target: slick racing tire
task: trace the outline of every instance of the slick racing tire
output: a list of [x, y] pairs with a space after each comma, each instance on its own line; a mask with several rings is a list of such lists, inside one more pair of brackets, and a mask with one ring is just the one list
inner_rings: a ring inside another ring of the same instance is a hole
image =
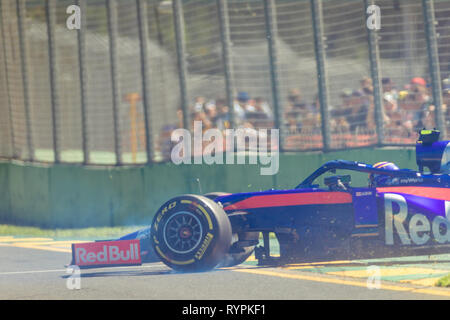
[[[239, 251], [234, 253], [229, 252], [225, 255], [224, 259], [220, 262], [219, 267], [230, 267], [238, 265], [244, 262], [251, 256], [255, 249], [256, 245], [237, 248], [238, 243], [234, 243], [233, 246], [236, 246], [236, 248], [231, 247], [231, 251]], [[237, 238], [238, 242], [241, 241], [255, 241], [259, 240], [259, 232], [241, 232], [233, 234], [233, 238]], [[229, 193], [219, 192], [212, 192], [204, 195], [206, 197], [213, 200], [221, 196], [229, 195]]]
[[152, 244], [158, 257], [167, 265], [176, 271], [191, 272], [207, 271], [214, 268], [223, 260], [230, 247], [232, 234], [230, 222], [224, 210], [213, 201], [203, 196], [193, 195], [182, 195], [167, 201], [156, 213], [151, 226]]

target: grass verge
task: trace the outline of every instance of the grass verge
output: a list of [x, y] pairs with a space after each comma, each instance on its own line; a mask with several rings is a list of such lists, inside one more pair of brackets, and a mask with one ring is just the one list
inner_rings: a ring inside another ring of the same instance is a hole
[[[22, 237], [38, 237], [51, 238], [57, 240], [102, 240], [115, 239], [143, 228], [147, 227], [146, 225], [130, 226], [104, 227], [96, 227], [73, 229], [45, 229], [36, 227], [20, 226], [0, 224], [0, 236], [11, 236], [19, 238]], [[271, 240], [277, 239], [275, 235], [272, 231], [269, 235]], [[261, 245], [263, 238], [261, 232], [260, 237]]]
[[74, 229], [43, 229], [36, 227], [17, 226], [11, 225], [0, 224], [0, 236], [29, 237], [46, 237], [56, 239], [68, 239], [73, 240], [84, 239], [88, 240], [103, 239], [114, 239], [135, 231], [146, 226], [101, 227]]
[[450, 287], [450, 274], [447, 275], [441, 278], [437, 281], [436, 286], [441, 287]]

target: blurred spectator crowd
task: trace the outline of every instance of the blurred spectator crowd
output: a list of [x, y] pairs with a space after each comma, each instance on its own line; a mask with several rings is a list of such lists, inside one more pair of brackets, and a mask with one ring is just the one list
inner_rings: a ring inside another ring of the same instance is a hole
[[[234, 128], [232, 128], [231, 123], [229, 108], [225, 99], [208, 99], [202, 96], [197, 96], [189, 107], [191, 125], [190, 130], [193, 131], [195, 122], [201, 121], [203, 132], [209, 129], [219, 129], [225, 137], [226, 129], [244, 129], [247, 135], [252, 136], [256, 136], [261, 134], [257, 129], [267, 129], [274, 128], [274, 121], [273, 112], [267, 101], [260, 97], [251, 98], [247, 92], [239, 92], [237, 96], [234, 100], [233, 111], [234, 109]], [[160, 151], [164, 159], [169, 159], [172, 148], [175, 142], [171, 140], [171, 136], [174, 129], [183, 127], [183, 113], [180, 108], [177, 113], [178, 121], [177, 125], [169, 125], [164, 127], [160, 135], [159, 143]]]
[[[390, 78], [382, 78], [383, 123], [384, 128], [391, 136], [407, 138], [411, 137], [415, 140], [417, 131], [424, 127], [431, 128], [436, 127], [435, 120], [435, 106], [433, 105], [431, 89], [424, 78], [416, 77], [399, 89]], [[360, 82], [360, 89], [345, 89], [341, 92], [339, 104], [334, 105], [332, 100], [330, 106], [330, 133], [348, 133], [357, 134], [363, 132], [374, 132], [376, 127], [375, 118], [372, 78], [365, 77]], [[304, 103], [300, 90], [292, 89], [289, 95], [289, 103], [285, 111], [288, 129], [289, 133], [309, 133], [318, 131], [320, 133], [320, 111], [318, 98], [311, 104]], [[446, 78], [443, 82], [443, 106], [445, 118], [450, 120], [450, 114], [447, 106], [450, 102], [450, 80]]]
[[[400, 87], [389, 78], [382, 78], [382, 113], [385, 136], [385, 142], [395, 144], [409, 144], [414, 143], [419, 129], [436, 127], [435, 118], [436, 107], [433, 105], [431, 87], [425, 79], [420, 77], [413, 77], [410, 82]], [[359, 89], [344, 89], [339, 95], [339, 101], [329, 101], [330, 119], [329, 125], [332, 138], [333, 147], [353, 147], [370, 145], [376, 142], [376, 132], [375, 111], [372, 78], [366, 77], [361, 79]], [[300, 89], [292, 89], [288, 91], [287, 102], [283, 107], [284, 134], [286, 138], [285, 143], [285, 148], [295, 150], [318, 149], [322, 148], [320, 102], [317, 94], [311, 102], [307, 102], [304, 98]], [[274, 112], [268, 102], [260, 97], [252, 97], [246, 92], [238, 92], [233, 104], [235, 128], [242, 128], [250, 130], [274, 127]], [[231, 127], [229, 108], [225, 99], [214, 99], [198, 96], [189, 107], [192, 131], [194, 121], [201, 121], [203, 130], [215, 128], [224, 132]], [[170, 151], [174, 143], [171, 139], [171, 134], [174, 129], [183, 127], [183, 116], [181, 108], [178, 112], [178, 123], [164, 127], [160, 135], [159, 143], [160, 151], [165, 159], [170, 158]], [[450, 93], [450, 79], [446, 78], [442, 83], [444, 117], [449, 128], [450, 126]]]

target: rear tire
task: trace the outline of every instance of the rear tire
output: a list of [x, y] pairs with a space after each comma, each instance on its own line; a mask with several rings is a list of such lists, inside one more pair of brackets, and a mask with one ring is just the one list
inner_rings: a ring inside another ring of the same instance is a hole
[[152, 244], [158, 257], [168, 266], [178, 271], [189, 272], [206, 271], [214, 268], [223, 260], [231, 244], [231, 224], [224, 210], [213, 201], [203, 196], [193, 195], [182, 195], [168, 201], [156, 212], [151, 228]]
[[[251, 256], [255, 249], [256, 245], [239, 248], [238, 249], [235, 242], [230, 249], [232, 251], [240, 251], [232, 253], [228, 252], [218, 266], [219, 267], [230, 267], [238, 265], [244, 262]], [[237, 233], [233, 233], [233, 237], [238, 237], [238, 241], [254, 241], [259, 240], [259, 232], [241, 232]], [[218, 197], [229, 195], [231, 193], [217, 192], [212, 192], [204, 195], [204, 196], [210, 198], [208, 199], [214, 200]]]

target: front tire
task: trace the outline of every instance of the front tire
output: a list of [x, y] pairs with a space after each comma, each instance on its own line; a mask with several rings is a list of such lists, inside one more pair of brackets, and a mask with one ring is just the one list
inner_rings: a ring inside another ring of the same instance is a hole
[[178, 271], [189, 272], [206, 271], [214, 268], [222, 261], [228, 251], [231, 244], [231, 224], [223, 209], [213, 201], [205, 197], [196, 195], [182, 195], [167, 201], [157, 212], [153, 220], [151, 233], [153, 246], [158, 257], [168, 266]]

